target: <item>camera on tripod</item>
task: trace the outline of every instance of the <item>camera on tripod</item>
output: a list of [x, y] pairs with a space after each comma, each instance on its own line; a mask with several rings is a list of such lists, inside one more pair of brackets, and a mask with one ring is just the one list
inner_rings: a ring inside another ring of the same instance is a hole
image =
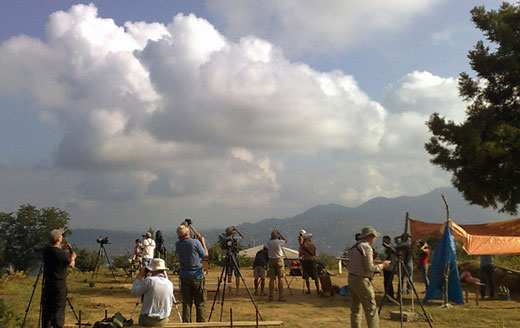
[[105, 237], [103, 238], [100, 237], [96, 239], [96, 242], [102, 245], [110, 243], [108, 241], [108, 237]]
[[222, 249], [232, 253], [237, 253], [239, 248], [238, 240], [233, 237], [229, 238], [225, 238], [221, 243], [221, 247]]
[[393, 246], [387, 243], [383, 243], [383, 246], [387, 249], [392, 253], [396, 254], [400, 254], [401, 251], [408, 249], [408, 245], [401, 245]]

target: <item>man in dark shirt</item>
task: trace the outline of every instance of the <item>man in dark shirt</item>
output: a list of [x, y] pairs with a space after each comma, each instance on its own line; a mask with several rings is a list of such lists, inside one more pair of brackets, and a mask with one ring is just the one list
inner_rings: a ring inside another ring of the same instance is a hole
[[307, 233], [303, 235], [303, 241], [299, 248], [299, 255], [302, 260], [302, 277], [305, 281], [307, 289], [307, 294], [310, 294], [310, 287], [309, 278], [313, 279], [315, 283], [317, 294], [320, 294], [319, 281], [318, 276], [315, 255], [316, 257], [316, 248], [315, 244], [311, 240], [313, 234]]
[[67, 291], [66, 280], [68, 267], [74, 267], [76, 255], [72, 250], [70, 245], [67, 242], [62, 248], [70, 250], [67, 252], [61, 248], [63, 229], [53, 229], [49, 234], [50, 245], [43, 251], [43, 260], [44, 264], [43, 277], [42, 312], [42, 328], [60, 328], [64, 326]]
[[266, 274], [267, 272], [267, 266], [269, 257], [268, 256], [268, 249], [264, 246], [261, 250], [256, 253], [254, 262], [253, 263], [253, 273], [254, 277], [255, 295], [257, 295], [258, 291], [258, 287], [260, 283], [261, 289], [261, 295], [265, 295], [264, 291]]

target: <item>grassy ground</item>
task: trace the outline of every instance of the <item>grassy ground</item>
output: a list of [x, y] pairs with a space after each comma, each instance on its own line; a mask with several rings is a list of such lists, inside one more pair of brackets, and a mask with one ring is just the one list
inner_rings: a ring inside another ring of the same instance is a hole
[[[266, 296], [256, 296], [255, 299], [264, 320], [283, 320], [286, 327], [316, 328], [321, 327], [348, 327], [350, 322], [349, 298], [337, 295], [331, 296], [306, 295], [302, 293], [302, 280], [298, 277], [291, 282], [293, 295], [286, 291], [287, 302], [268, 301]], [[92, 323], [103, 318], [105, 309], [110, 316], [120, 311], [126, 318], [130, 317], [137, 300], [129, 296], [130, 282], [122, 273], [118, 273], [116, 283], [109, 272], [101, 272], [94, 287], [89, 287], [90, 275], [83, 273], [71, 273], [68, 278], [69, 298], [77, 313], [81, 310], [83, 321]], [[520, 303], [516, 300], [507, 301], [489, 300], [481, 301], [478, 307], [473, 298], [468, 304], [447, 309], [440, 309], [440, 303], [433, 303], [425, 306], [427, 312], [433, 316], [433, 327], [520, 327]], [[4, 279], [0, 286], [0, 298], [6, 301], [10, 309], [23, 318], [36, 278], [19, 275], [14, 275]], [[223, 313], [223, 320], [229, 320], [229, 309], [233, 308], [233, 320], [255, 320], [254, 307], [242, 285], [241, 296], [226, 296]], [[217, 280], [221, 268], [211, 268], [207, 280], [209, 293], [206, 307], [208, 316], [214, 299]], [[41, 286], [38, 284], [28, 316], [26, 327], [37, 327], [38, 312]], [[389, 311], [399, 310], [398, 306], [388, 303], [383, 308], [381, 315], [381, 327], [400, 327], [400, 323], [389, 319]], [[377, 276], [374, 280], [378, 302], [382, 299], [382, 276]], [[332, 276], [333, 283], [339, 286], [346, 285], [348, 275], [344, 274]], [[253, 289], [252, 270], [242, 269], [249, 288]], [[412, 323], [405, 323], [404, 327], [430, 327], [423, 319]], [[212, 321], [218, 320], [220, 313], [220, 302], [215, 306]], [[67, 307], [67, 323], [75, 323], [74, 317], [69, 307]], [[421, 298], [424, 296], [424, 284], [416, 283]], [[169, 321], [179, 322], [174, 308]], [[408, 296], [405, 300], [405, 309], [410, 309], [411, 304]], [[415, 312], [423, 313], [421, 309], [415, 302]], [[177, 276], [170, 276], [174, 283], [178, 282]], [[138, 316], [139, 307], [133, 317], [134, 321]], [[177, 287], [175, 296], [179, 298]]]

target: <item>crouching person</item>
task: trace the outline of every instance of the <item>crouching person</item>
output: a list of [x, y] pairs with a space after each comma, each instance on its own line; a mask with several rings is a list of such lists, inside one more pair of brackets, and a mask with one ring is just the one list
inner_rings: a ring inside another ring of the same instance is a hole
[[[173, 283], [168, 279], [166, 274], [167, 270], [163, 259], [154, 258], [148, 266], [142, 268], [136, 278], [132, 287], [130, 294], [137, 297], [142, 297], [142, 305], [139, 318], [139, 325], [144, 326], [165, 326], [168, 322], [168, 320], [174, 300], [173, 291]], [[146, 277], [148, 271], [151, 275]]]

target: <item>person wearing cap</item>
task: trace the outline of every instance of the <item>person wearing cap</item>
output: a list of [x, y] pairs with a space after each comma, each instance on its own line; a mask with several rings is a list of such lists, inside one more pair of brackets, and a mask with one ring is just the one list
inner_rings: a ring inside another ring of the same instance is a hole
[[145, 267], [151, 263], [154, 257], [154, 253], [156, 245], [154, 240], [150, 237], [152, 237], [151, 232], [146, 232], [142, 244], [142, 266]]
[[307, 294], [310, 294], [310, 287], [309, 278], [313, 279], [315, 283], [317, 294], [320, 294], [319, 283], [315, 257], [316, 255], [316, 248], [315, 244], [311, 241], [312, 235], [311, 233], [305, 233], [303, 236], [303, 241], [300, 245], [299, 250], [299, 255], [302, 260], [302, 277], [305, 281], [307, 289]]
[[373, 227], [367, 226], [362, 229], [360, 238], [353, 247], [349, 250], [349, 262], [348, 269], [349, 273], [348, 280], [349, 290], [351, 294], [351, 328], [361, 328], [361, 307], [364, 310], [368, 328], [379, 328], [379, 320], [372, 281], [373, 274], [382, 270], [390, 265], [391, 261], [387, 260], [378, 265], [374, 265], [373, 260], [373, 250], [371, 246], [379, 234]]
[[304, 241], [304, 236], [306, 233], [306, 231], [302, 229], [303, 230], [300, 230], [298, 238], [298, 245], [301, 245]]
[[182, 312], [182, 318], [183, 322], [191, 322], [191, 312], [192, 304], [195, 303], [196, 313], [196, 322], [205, 322], [205, 302], [207, 298], [207, 292], [205, 286], [205, 279], [203, 266], [201, 260], [208, 257], [208, 252], [204, 238], [198, 233], [194, 233], [194, 238], [191, 238], [190, 228], [182, 224], [177, 227], [178, 240], [175, 245], [179, 260], [180, 269], [179, 274], [181, 284]]
[[67, 243], [62, 246], [64, 229], [55, 229], [50, 231], [49, 236], [50, 245], [43, 250], [43, 279], [42, 310], [42, 328], [60, 328], [64, 326], [66, 301], [67, 297], [67, 289], [66, 280], [68, 267], [74, 267], [75, 263], [76, 253], [72, 251], [71, 246]]
[[[167, 324], [171, 309], [174, 303], [173, 286], [172, 282], [168, 279], [166, 273], [168, 269], [165, 265], [165, 261], [159, 258], [155, 258], [146, 267], [142, 267], [133, 284], [130, 294], [137, 297], [142, 297], [142, 305], [139, 317], [139, 325], [144, 326], [163, 326]], [[151, 275], [146, 277], [148, 271]]]

